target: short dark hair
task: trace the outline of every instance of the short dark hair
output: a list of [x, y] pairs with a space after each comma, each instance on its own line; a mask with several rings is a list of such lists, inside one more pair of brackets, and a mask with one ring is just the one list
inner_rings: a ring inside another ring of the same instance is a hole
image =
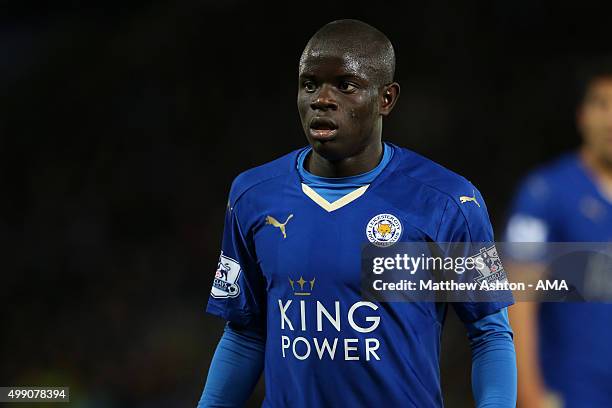
[[581, 62], [578, 67], [576, 75], [576, 93], [577, 101], [579, 104], [583, 102], [590, 87], [596, 80], [604, 78], [612, 78], [612, 55], [606, 55], [588, 59]]
[[372, 26], [359, 20], [349, 19], [332, 21], [320, 28], [311, 38], [305, 48], [301, 58], [303, 58], [306, 52], [314, 47], [324, 47], [346, 51], [370, 60], [368, 66], [375, 72], [376, 78], [380, 85], [384, 85], [392, 82], [394, 77], [395, 69], [395, 53], [392, 45], [390, 41], [384, 33]]

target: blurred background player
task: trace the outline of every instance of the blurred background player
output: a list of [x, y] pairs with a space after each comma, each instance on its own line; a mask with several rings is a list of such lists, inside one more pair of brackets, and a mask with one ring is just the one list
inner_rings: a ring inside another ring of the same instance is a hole
[[[535, 171], [527, 177], [517, 195], [507, 227], [506, 240], [516, 242], [610, 242], [612, 238], [612, 63], [608, 60], [587, 66], [582, 74], [580, 101], [576, 112], [577, 128], [583, 140], [580, 150], [565, 155]], [[603, 303], [552, 303], [518, 302], [510, 313], [515, 336], [519, 375], [519, 406], [532, 408], [559, 406], [570, 407], [612, 407], [612, 305]], [[531, 272], [536, 273], [543, 265], [531, 265]]]

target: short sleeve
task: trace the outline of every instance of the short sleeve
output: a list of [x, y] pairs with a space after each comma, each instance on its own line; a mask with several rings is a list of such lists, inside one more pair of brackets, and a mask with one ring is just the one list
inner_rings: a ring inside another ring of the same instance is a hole
[[510, 211], [504, 235], [504, 240], [510, 242], [547, 242], [555, 240], [555, 232], [552, 227], [554, 223], [555, 212], [554, 211], [555, 206], [551, 201], [552, 194], [550, 190], [550, 185], [543, 176], [534, 175], [523, 182], [519, 188]]
[[[472, 187], [469, 191], [473, 194], [449, 199], [446, 205], [436, 241], [442, 244], [447, 256], [451, 256], [456, 259], [480, 258], [483, 266], [479, 269], [474, 269], [470, 272], [456, 273], [453, 278], [459, 282], [470, 283], [475, 282], [480, 285], [484, 281], [490, 283], [507, 280], [502, 264], [495, 245], [493, 231], [484, 200], [478, 190]], [[460, 301], [453, 302], [453, 306], [461, 320], [467, 323], [475, 321], [513, 304], [514, 300], [510, 291], [505, 290], [483, 291], [479, 290], [466, 293], [462, 292]]]
[[250, 325], [264, 319], [266, 303], [265, 290], [265, 280], [254, 255], [254, 248], [249, 230], [245, 231], [239, 219], [239, 207], [228, 204], [225, 219], [221, 253], [217, 266], [207, 307], [207, 312], [243, 326]]

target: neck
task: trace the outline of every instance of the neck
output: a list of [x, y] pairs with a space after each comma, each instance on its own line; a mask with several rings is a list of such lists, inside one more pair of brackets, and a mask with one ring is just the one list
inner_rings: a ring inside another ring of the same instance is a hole
[[383, 147], [382, 143], [379, 139], [376, 143], [366, 146], [355, 154], [349, 157], [332, 161], [325, 158], [319, 154], [313, 149], [306, 159], [304, 165], [305, 169], [316, 176], [332, 178], [355, 176], [372, 170], [380, 163], [383, 152]]
[[583, 147], [580, 153], [581, 160], [593, 175], [595, 180], [606, 196], [612, 198], [612, 163], [608, 162], [587, 147]]

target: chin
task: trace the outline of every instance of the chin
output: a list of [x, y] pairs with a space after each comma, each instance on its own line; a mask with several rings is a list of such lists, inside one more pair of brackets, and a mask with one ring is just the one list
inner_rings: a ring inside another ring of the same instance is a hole
[[602, 159], [605, 164], [607, 168], [612, 169], [612, 152], [606, 152], [602, 157]]
[[347, 155], [341, 143], [340, 143], [335, 139], [324, 141], [313, 139], [315, 140], [309, 140], [310, 144], [315, 152], [320, 156], [330, 161], [335, 161], [340, 160], [348, 156]]

